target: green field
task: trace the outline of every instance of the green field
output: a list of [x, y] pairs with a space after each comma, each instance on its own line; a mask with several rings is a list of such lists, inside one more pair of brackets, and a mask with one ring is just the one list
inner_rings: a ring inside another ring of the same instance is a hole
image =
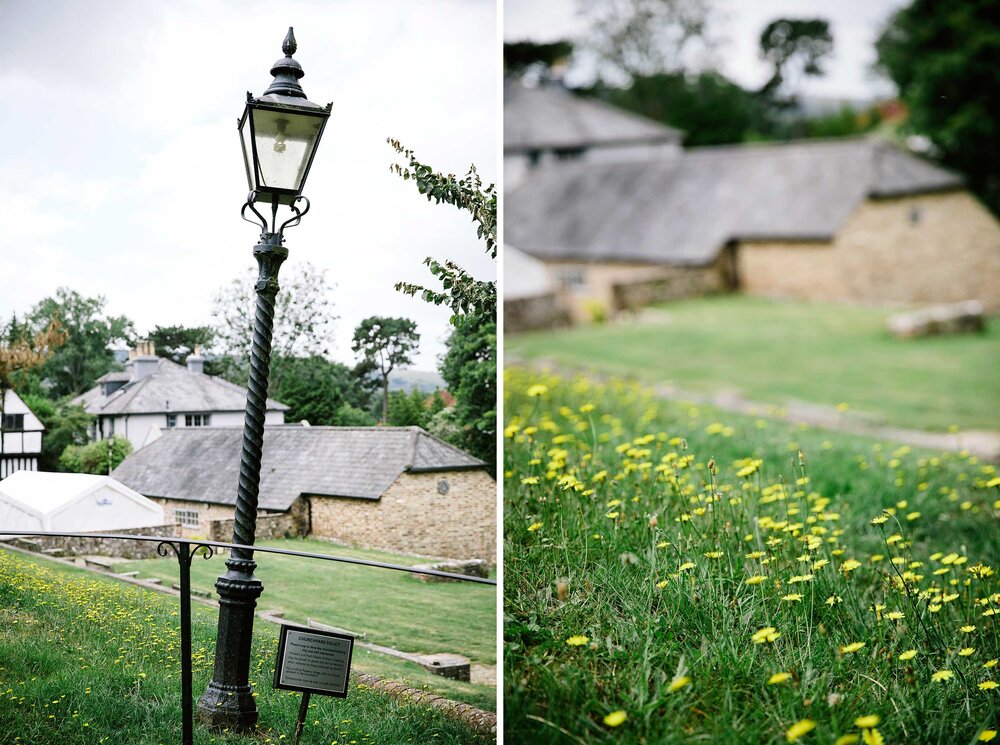
[[963, 429], [1000, 429], [1000, 323], [993, 319], [985, 334], [903, 340], [890, 337], [884, 328], [888, 312], [847, 306], [780, 302], [742, 296], [726, 296], [665, 304], [633, 320], [555, 331], [507, 336], [504, 343], [507, 360], [549, 360], [561, 366], [635, 377], [647, 383], [668, 383], [692, 392], [740, 391], [747, 399], [779, 405], [798, 400], [835, 406], [844, 402], [853, 409], [881, 416], [891, 425], [920, 429], [943, 430], [955, 424]]
[[510, 368], [505, 377], [504, 516], [504, 671], [505, 732], [508, 742], [657, 744], [680, 743], [970, 743], [1000, 724], [1000, 641], [996, 613], [1000, 611], [1000, 482], [996, 468], [967, 455], [924, 453], [888, 443], [663, 401], [634, 383], [556, 377]]
[[[0, 741], [6, 745], [84, 745], [180, 742], [181, 731], [178, 598], [123, 585], [116, 580], [0, 549]], [[460, 723], [428, 708], [407, 704], [363, 686], [352, 686], [348, 699], [312, 698], [302, 745], [427, 743], [488, 744], [493, 738], [475, 733]], [[259, 622], [255, 628], [250, 674], [260, 714], [258, 731], [250, 737], [210, 732], [195, 724], [195, 742], [199, 745], [268, 745], [291, 741], [300, 695], [271, 688], [278, 627]], [[195, 695], [204, 690], [210, 676], [216, 611], [196, 604], [193, 610], [193, 659]]]

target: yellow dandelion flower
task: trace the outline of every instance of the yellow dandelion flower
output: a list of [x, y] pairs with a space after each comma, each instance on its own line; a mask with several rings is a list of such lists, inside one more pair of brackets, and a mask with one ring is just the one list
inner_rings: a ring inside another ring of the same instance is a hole
[[713, 559], [717, 559], [721, 558], [725, 553], [721, 551], [711, 551], [709, 552], [705, 552], [703, 555], [708, 558]]
[[809, 719], [802, 719], [790, 727], [786, 732], [786, 740], [789, 742], [795, 742], [803, 736], [814, 729], [816, 725], [814, 721]]
[[865, 642], [856, 642], [840, 647], [840, 652], [843, 654], [847, 654], [857, 652], [865, 646]]
[[989, 680], [990, 681], [985, 681], [978, 684], [978, 688], [983, 691], [992, 690], [997, 688], [999, 684], [995, 681]]
[[752, 635], [752, 640], [755, 644], [768, 643], [773, 642], [781, 636], [781, 632], [777, 632], [775, 628], [768, 626], [760, 629]]
[[889, 515], [884, 513], [872, 519], [870, 522], [873, 525], [880, 525], [884, 523], [889, 520]]
[[539, 483], [538, 477], [532, 476], [521, 479], [521, 483], [525, 485], [534, 485]]
[[913, 659], [917, 654], [917, 650], [911, 649], [901, 653], [898, 658], [903, 661], [907, 661]]
[[959, 631], [965, 633], [970, 633], [976, 630], [977, 627], [974, 625], [967, 625], [960, 627]]
[[611, 727], [617, 727], [624, 723], [627, 719], [627, 712], [620, 710], [616, 710], [606, 715], [603, 719], [604, 725]]
[[778, 672], [771, 675], [767, 682], [768, 685], [774, 685], [784, 683], [792, 677], [790, 673], [786, 672]]
[[590, 640], [588, 636], [582, 635], [573, 635], [565, 640], [565, 644], [572, 646], [581, 646], [588, 643]]
[[542, 384], [534, 384], [527, 389], [527, 397], [537, 397], [542, 396], [548, 392], [548, 387]]
[[606, 513], [606, 517], [610, 519], [615, 519], [619, 517], [619, 512], [615, 511], [614, 511]]
[[997, 666], [998, 662], [998, 658], [994, 658], [989, 660], [982, 665], [983, 668], [988, 669], [992, 668]]
[[832, 607], [836, 604], [844, 602], [843, 601], [842, 597], [838, 595], [831, 595], [831, 596], [824, 601], [824, 602]]
[[694, 568], [695, 564], [689, 561], [683, 563], [679, 566], [678, 571], [686, 571]]
[[658, 543], [657, 542], [656, 547], [658, 549], [662, 549], [667, 547], [671, 545], [669, 541], [662, 541]]
[[656, 583], [656, 587], [660, 589], [662, 589], [666, 587], [668, 583], [668, 580], [663, 580], [661, 581]]
[[763, 582], [767, 579], [765, 575], [755, 575], [747, 578], [746, 583], [748, 585], [755, 585], [759, 584]]
[[672, 681], [668, 688], [668, 692], [673, 693], [691, 684], [691, 678], [687, 676], [682, 676]]
[[840, 568], [842, 572], [847, 573], [856, 569], [861, 566], [861, 562], [854, 559], [849, 559], [842, 563]]
[[982, 731], [976, 740], [983, 742], [989, 742], [993, 740], [997, 735], [997, 731], [987, 729]]
[[946, 681], [954, 677], [954, 673], [952, 671], [944, 669], [936, 672], [932, 674], [931, 679], [934, 682], [941, 682]]
[[884, 739], [877, 729], [869, 728], [862, 731], [862, 738], [865, 744], [866, 745], [884, 745]]
[[835, 741], [835, 745], [856, 745], [859, 741], [859, 736], [853, 733], [849, 733], [841, 736]]
[[798, 593], [791, 593], [783, 596], [782, 600], [790, 602], [801, 602], [803, 595]]
[[540, 529], [545, 524], [542, 522], [535, 522], [528, 526], [527, 530], [530, 532], [534, 532]]
[[880, 720], [879, 715], [865, 715], [867, 716], [862, 716], [855, 719], [855, 726], [861, 729], [870, 729], [876, 727]]
[[886, 615], [886, 618], [893, 620], [898, 620], [904, 617], [906, 615], [902, 612], [898, 611], [892, 611]]
[[963, 648], [959, 651], [959, 655], [965, 657], [971, 656], [975, 652], [975, 648], [967, 647], [968, 648]]

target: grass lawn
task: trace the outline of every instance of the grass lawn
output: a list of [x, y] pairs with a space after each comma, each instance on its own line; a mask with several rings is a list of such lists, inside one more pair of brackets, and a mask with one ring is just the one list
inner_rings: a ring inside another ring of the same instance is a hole
[[505, 337], [507, 359], [550, 359], [558, 364], [635, 377], [646, 382], [668, 383], [697, 392], [737, 389], [748, 399], [781, 405], [793, 399], [831, 405], [845, 403], [855, 409], [884, 416], [890, 425], [920, 429], [943, 430], [954, 424], [963, 429], [1000, 429], [1000, 321], [993, 319], [985, 334], [906, 340], [891, 338], [884, 328], [888, 312], [847, 306], [773, 301], [736, 295], [664, 304], [643, 320]]
[[[311, 619], [368, 636], [367, 641], [416, 653], [449, 652], [463, 654], [476, 663], [496, 664], [496, 586], [453, 582], [421, 582], [402, 572], [265, 553], [256, 553], [257, 573], [266, 588], [258, 603], [258, 609], [283, 611], [287, 620], [304, 624]], [[358, 657], [359, 669], [430, 687], [437, 692], [489, 709], [495, 708], [495, 688], [454, 682], [429, 674], [417, 665], [370, 653]], [[345, 547], [318, 540], [294, 539], [259, 542], [272, 547], [412, 565], [425, 560], [378, 551]], [[116, 571], [140, 571], [140, 577], [158, 577], [167, 585], [179, 581], [176, 559], [165, 558], [117, 564]], [[192, 588], [214, 594], [214, 581], [224, 570], [223, 556], [192, 562]]]
[[[181, 732], [178, 602], [175, 598], [127, 586], [111, 579], [0, 549], [0, 741], [6, 745], [77, 745], [180, 742]], [[316, 695], [311, 702], [302, 744], [354, 743], [361, 745], [440, 742], [458, 744], [490, 743], [492, 738], [474, 733], [459, 723], [425, 708], [410, 705], [362, 687], [353, 686], [346, 701]], [[195, 724], [195, 740], [197, 744], [264, 745], [291, 741], [300, 696], [270, 687], [277, 644], [277, 626], [256, 624], [251, 661], [251, 679], [260, 713], [258, 733], [251, 737], [212, 733]], [[194, 692], [200, 694], [210, 678], [216, 614], [212, 609], [196, 606], [193, 610]]]
[[1000, 730], [1000, 635], [995, 614], [1000, 610], [1000, 482], [996, 468], [967, 455], [926, 453], [871, 440], [665, 402], [635, 384], [558, 378], [511, 368], [505, 376], [504, 599], [505, 734], [508, 742], [660, 744], [675, 743], [971, 743], [987, 730]]

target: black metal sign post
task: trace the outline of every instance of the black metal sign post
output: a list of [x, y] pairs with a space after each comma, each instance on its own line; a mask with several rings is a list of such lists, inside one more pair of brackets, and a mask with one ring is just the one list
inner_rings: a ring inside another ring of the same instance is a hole
[[347, 697], [351, 661], [355, 639], [349, 635], [295, 626], [281, 625], [273, 688], [299, 691], [303, 694], [297, 718], [294, 736], [294, 745], [299, 745], [309, 704], [311, 694], [316, 693], [341, 698]]

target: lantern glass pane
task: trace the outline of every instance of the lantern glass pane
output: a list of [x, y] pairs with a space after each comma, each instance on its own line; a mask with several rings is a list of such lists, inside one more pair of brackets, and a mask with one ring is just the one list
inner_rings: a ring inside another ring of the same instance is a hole
[[254, 139], [258, 161], [260, 187], [266, 189], [286, 189], [298, 192], [302, 187], [302, 179], [311, 158], [323, 121], [322, 117], [305, 115], [286, 111], [276, 111], [261, 109], [252, 109]]
[[248, 121], [249, 117], [245, 117], [240, 125], [239, 132], [248, 182], [248, 187], [250, 191], [254, 190], [256, 186], [253, 173], [253, 155], [251, 137]]

